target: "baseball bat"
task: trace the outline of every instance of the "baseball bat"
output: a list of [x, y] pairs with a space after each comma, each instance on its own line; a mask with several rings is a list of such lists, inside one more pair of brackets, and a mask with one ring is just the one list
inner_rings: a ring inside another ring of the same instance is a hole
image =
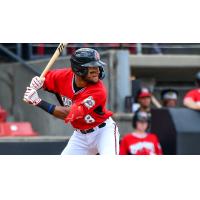
[[40, 76], [40, 78], [43, 78], [45, 75], [53, 65], [54, 64], [56, 60], [59, 56], [65, 47], [66, 47], [67, 43], [60, 43], [55, 52], [48, 63]]
[[[43, 71], [40, 76], [40, 78], [43, 78], [49, 70], [53, 65], [59, 56], [62, 52], [63, 50], [67, 45], [67, 43], [60, 43], [59, 46], [58, 46], [50, 60]], [[24, 98], [23, 100], [25, 101]]]
[[151, 98], [153, 104], [158, 108], [162, 108], [162, 106], [160, 102], [158, 101], [154, 95], [152, 95]]

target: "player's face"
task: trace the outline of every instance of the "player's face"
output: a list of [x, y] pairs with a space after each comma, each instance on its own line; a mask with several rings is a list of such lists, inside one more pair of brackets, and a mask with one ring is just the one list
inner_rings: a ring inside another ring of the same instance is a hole
[[97, 83], [99, 80], [99, 76], [100, 72], [98, 67], [88, 67], [88, 73], [86, 77], [85, 78], [86, 81], [92, 83]]
[[141, 132], [145, 132], [147, 130], [148, 126], [148, 122], [144, 121], [137, 121], [136, 124], [136, 129]]
[[168, 99], [168, 101], [167, 99], [165, 103], [166, 107], [176, 107], [177, 101], [172, 99]]
[[139, 98], [138, 101], [141, 105], [141, 106], [146, 108], [150, 106], [151, 102], [151, 97], [141, 97], [143, 98]]

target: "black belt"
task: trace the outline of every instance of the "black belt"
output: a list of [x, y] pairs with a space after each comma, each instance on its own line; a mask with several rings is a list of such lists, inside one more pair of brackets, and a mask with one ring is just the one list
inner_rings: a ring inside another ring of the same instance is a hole
[[[78, 130], [83, 134], [85, 134], [93, 132], [94, 130], [92, 127], [91, 129], [85, 130]], [[106, 123], [105, 122], [99, 125], [97, 126], [100, 128], [102, 128], [106, 126]]]

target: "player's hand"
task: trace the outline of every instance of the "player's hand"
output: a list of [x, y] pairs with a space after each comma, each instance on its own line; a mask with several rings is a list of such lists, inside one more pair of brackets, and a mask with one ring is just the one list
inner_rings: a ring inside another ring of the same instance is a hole
[[42, 88], [43, 84], [44, 84], [45, 78], [43, 78], [45, 77], [41, 78], [37, 76], [35, 76], [32, 80], [30, 84], [30, 87], [36, 90], [40, 90], [38, 89]]
[[35, 106], [39, 104], [41, 101], [40, 97], [38, 95], [37, 91], [34, 89], [30, 87], [27, 87], [27, 89], [24, 95], [24, 101], [26, 101], [26, 102]]

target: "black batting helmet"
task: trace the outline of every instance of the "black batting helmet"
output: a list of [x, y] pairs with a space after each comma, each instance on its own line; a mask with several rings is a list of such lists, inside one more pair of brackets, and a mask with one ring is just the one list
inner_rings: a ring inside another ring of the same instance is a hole
[[148, 122], [148, 125], [149, 123], [147, 130], [150, 126], [151, 118], [151, 114], [147, 112], [141, 111], [139, 111], [135, 113], [132, 119], [132, 122], [133, 128], [136, 128], [136, 123], [137, 121], [141, 121]]
[[88, 71], [88, 67], [99, 67], [100, 73], [99, 78], [102, 79], [105, 77], [104, 69], [103, 68], [106, 64], [100, 60], [100, 56], [98, 52], [96, 50], [89, 48], [81, 48], [77, 50], [76, 50], [71, 57], [70, 62], [71, 62], [71, 66], [74, 73], [78, 76], [79, 76], [83, 77], [87, 75]]

